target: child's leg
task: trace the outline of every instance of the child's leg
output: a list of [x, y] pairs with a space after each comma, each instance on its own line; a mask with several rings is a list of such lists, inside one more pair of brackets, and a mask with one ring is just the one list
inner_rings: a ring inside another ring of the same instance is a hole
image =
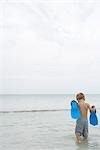
[[81, 141], [81, 134], [80, 133], [76, 133], [76, 137], [78, 143], [79, 142]]
[[76, 122], [76, 126], [75, 131], [77, 142], [79, 142], [80, 144], [81, 138], [81, 137], [83, 129], [82, 119], [78, 119]]
[[88, 138], [88, 121], [89, 120], [85, 119], [83, 121], [84, 126], [82, 134], [85, 140], [86, 139]]
[[84, 129], [83, 134], [84, 139], [87, 139], [88, 137], [88, 130], [86, 129]]

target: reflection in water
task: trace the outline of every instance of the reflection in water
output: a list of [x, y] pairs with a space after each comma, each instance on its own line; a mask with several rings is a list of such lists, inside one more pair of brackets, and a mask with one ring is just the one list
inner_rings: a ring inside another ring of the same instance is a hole
[[77, 147], [76, 150], [93, 150], [96, 149], [94, 150], [100, 149], [98, 142], [94, 141], [96, 140], [94, 139], [90, 138], [92, 139], [84, 140], [80, 143], [76, 143]]
[[88, 150], [89, 148], [89, 144], [88, 140], [84, 140], [80, 143], [76, 143], [77, 147], [76, 150], [85, 150], [83, 149]]

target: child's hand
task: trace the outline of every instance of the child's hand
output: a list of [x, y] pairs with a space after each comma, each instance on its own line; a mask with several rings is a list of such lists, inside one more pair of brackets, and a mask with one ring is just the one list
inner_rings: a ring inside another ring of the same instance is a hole
[[92, 106], [91, 106], [90, 110], [91, 108], [91, 112], [96, 112], [96, 109], [94, 105]]

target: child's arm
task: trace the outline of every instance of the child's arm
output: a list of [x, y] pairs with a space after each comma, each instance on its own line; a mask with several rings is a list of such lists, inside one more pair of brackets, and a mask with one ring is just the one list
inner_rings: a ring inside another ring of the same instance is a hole
[[90, 111], [91, 111], [91, 108], [89, 104], [87, 102], [87, 106]]

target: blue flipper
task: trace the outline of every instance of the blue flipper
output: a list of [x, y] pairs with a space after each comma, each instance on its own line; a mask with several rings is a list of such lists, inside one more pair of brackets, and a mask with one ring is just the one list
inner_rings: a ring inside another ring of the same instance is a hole
[[71, 102], [71, 117], [74, 119], [79, 119], [80, 117], [80, 111], [78, 105], [78, 103], [74, 100], [72, 101]]
[[98, 125], [98, 119], [96, 113], [97, 112], [90, 112], [90, 117], [89, 118], [91, 126], [92, 124], [93, 126]]

